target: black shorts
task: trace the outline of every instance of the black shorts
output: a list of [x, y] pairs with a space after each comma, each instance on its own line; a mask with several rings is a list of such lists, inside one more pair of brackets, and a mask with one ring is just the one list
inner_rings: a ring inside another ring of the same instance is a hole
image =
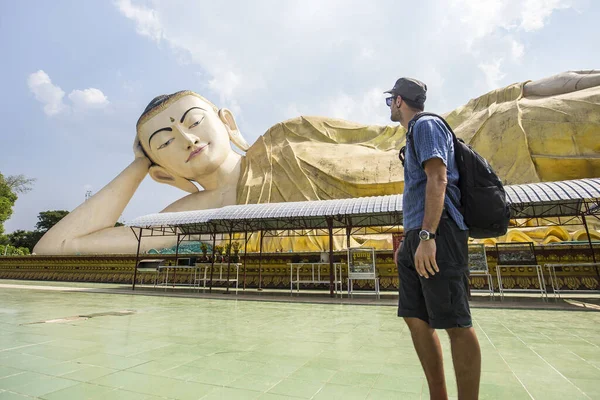
[[427, 279], [419, 276], [415, 269], [414, 262], [414, 256], [420, 241], [418, 236], [419, 230], [411, 230], [406, 233], [398, 259], [399, 289], [399, 297], [398, 316], [418, 318], [428, 323], [433, 329], [446, 329], [460, 327], [472, 327], [472, 322], [468, 300], [468, 231], [461, 231], [453, 220], [444, 212], [440, 221], [435, 240], [436, 244], [436, 261], [440, 271]]

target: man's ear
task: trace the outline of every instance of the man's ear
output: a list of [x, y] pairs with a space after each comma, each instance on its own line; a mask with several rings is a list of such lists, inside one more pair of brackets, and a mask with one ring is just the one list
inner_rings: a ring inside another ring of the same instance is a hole
[[162, 167], [157, 165], [150, 166], [149, 172], [150, 176], [156, 181], [160, 183], [168, 184], [176, 187], [189, 193], [195, 193], [199, 191], [198, 187], [193, 183], [189, 180], [179, 176], [172, 174]]
[[238, 128], [233, 115], [230, 110], [224, 108], [220, 109], [218, 113], [219, 117], [224, 124], [228, 132], [230, 140], [241, 150], [246, 151], [250, 148], [250, 146], [242, 135]]

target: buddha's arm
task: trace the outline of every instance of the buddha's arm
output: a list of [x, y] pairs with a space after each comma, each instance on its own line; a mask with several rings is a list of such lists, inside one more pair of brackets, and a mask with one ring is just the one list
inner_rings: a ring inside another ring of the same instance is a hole
[[524, 93], [525, 97], [536, 96], [550, 96], [563, 94], [596, 86], [600, 86], [600, 70], [589, 70], [585, 71], [571, 71], [565, 72], [549, 77], [526, 83], [524, 87]]
[[[81, 242], [85, 237], [94, 233], [113, 231], [115, 224], [140, 184], [148, 172], [150, 161], [145, 157], [135, 159], [131, 164], [106, 186], [96, 194], [79, 206], [48, 231], [40, 240], [33, 250], [37, 254], [71, 254], [75, 252], [89, 253], [86, 249], [76, 248], [74, 240]], [[129, 229], [129, 235], [134, 243], [135, 238]], [[99, 244], [96, 239], [91, 244]], [[104, 235], [110, 236], [110, 234], [104, 233]]]

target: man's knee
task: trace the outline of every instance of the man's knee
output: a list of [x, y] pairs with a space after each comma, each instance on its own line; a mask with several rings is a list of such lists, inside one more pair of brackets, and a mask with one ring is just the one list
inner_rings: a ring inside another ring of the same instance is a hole
[[451, 341], [458, 340], [460, 340], [464, 338], [469, 338], [475, 336], [475, 332], [473, 327], [457, 327], [453, 328], [445, 329], [448, 334]]

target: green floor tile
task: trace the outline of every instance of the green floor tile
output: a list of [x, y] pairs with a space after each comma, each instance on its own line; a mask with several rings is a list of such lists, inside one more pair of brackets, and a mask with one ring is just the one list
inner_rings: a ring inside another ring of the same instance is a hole
[[578, 379], [573, 379], [572, 382], [582, 391], [591, 398], [596, 399], [600, 399], [600, 381], [596, 380]]
[[482, 371], [480, 380], [484, 383], [497, 384], [504, 385], [511, 384], [515, 384], [520, 385], [520, 384], [517, 378], [513, 373], [509, 372], [496, 372]]
[[21, 386], [31, 382], [36, 382], [47, 377], [44, 375], [33, 372], [23, 372], [17, 374], [6, 377], [0, 379], [0, 389], [11, 390], [19, 386]]
[[380, 372], [383, 375], [401, 377], [424, 378], [425, 376], [421, 365], [406, 365], [398, 364], [386, 363], [381, 365]]
[[66, 379], [48, 376], [44, 376], [43, 378], [34, 380], [13, 388], [12, 391], [34, 397], [38, 397], [62, 389], [77, 385], [78, 382]]
[[306, 367], [301, 367], [289, 376], [292, 379], [310, 381], [326, 382], [330, 380], [337, 371], [324, 368]]
[[590, 399], [586, 395], [572, 386], [568, 388], [561, 385], [561, 386], [556, 387], [552, 385], [536, 384], [526, 384], [525, 386], [527, 390], [535, 399], [554, 400], [563, 400], [568, 398], [570, 400], [579, 400]]
[[270, 393], [308, 399], [310, 399], [326, 384], [320, 381], [311, 381], [288, 378], [280, 382], [267, 393]]
[[73, 386], [46, 394], [40, 397], [43, 399], [48, 400], [86, 399], [103, 398], [111, 398], [107, 395], [113, 390], [112, 388], [84, 383], [80, 383]]
[[232, 382], [228, 383], [227, 386], [234, 388], [243, 389], [261, 392], [265, 392], [281, 381], [281, 379], [275, 377], [263, 375], [259, 375], [250, 373], [242, 376]]
[[[193, 372], [188, 379], [188, 380], [196, 382], [208, 384], [218, 386], [224, 386], [228, 385], [235, 380], [240, 377], [240, 375], [227, 371], [199, 368], [194, 368]], [[167, 375], [172, 377], [177, 378], [177, 376]], [[165, 375], [169, 371], [165, 371]]]
[[55, 346], [50, 344], [43, 346], [37, 346], [32, 349], [24, 349], [22, 353], [36, 356], [40, 357], [44, 357], [49, 359], [61, 361], [67, 361], [72, 360], [86, 356], [91, 354], [96, 350], [92, 349], [73, 349]]
[[7, 391], [3, 391], [5, 392], [0, 392], [0, 400], [31, 400], [31, 397], [16, 393]]
[[25, 371], [13, 368], [8, 367], [0, 366], [0, 379], [5, 377], [18, 374], [23, 372]]
[[166, 377], [140, 374], [124, 371], [120, 371], [113, 374], [102, 377], [91, 381], [90, 383], [145, 394], [165, 397], [187, 399], [195, 399], [202, 395], [206, 395], [213, 390], [214, 386], [195, 382], [184, 381]]
[[336, 371], [341, 369], [345, 365], [345, 361], [338, 359], [334, 358], [318, 357], [320, 358], [315, 358], [306, 363], [305, 367], [323, 368]]
[[269, 363], [252, 369], [252, 372], [263, 375], [271, 376], [281, 378], [285, 378], [296, 372], [300, 368], [295, 365], [281, 365], [274, 363]]
[[343, 371], [337, 371], [329, 381], [329, 383], [341, 385], [346, 385], [363, 386], [368, 388], [372, 387], [379, 376], [379, 374], [366, 373]]
[[288, 400], [292, 397], [277, 394], [269, 393], [264, 393], [257, 399], [262, 400]]
[[262, 394], [259, 392], [252, 391], [240, 389], [222, 387], [224, 388], [218, 388], [214, 390], [207, 395], [200, 398], [203, 400], [250, 400], [259, 398]]
[[127, 371], [132, 372], [148, 374], [153, 374], [160, 375], [161, 372], [177, 367], [184, 365], [186, 362], [179, 359], [160, 359], [146, 362], [127, 369]]
[[144, 363], [147, 361], [134, 358], [130, 358], [107, 354], [100, 353], [92, 355], [86, 356], [73, 360], [73, 361], [78, 363], [114, 369], [118, 370], [122, 370], [130, 368]]
[[424, 378], [410, 377], [403, 377], [383, 375], [379, 375], [375, 383], [374, 387], [377, 389], [387, 390], [391, 390], [403, 392], [416, 393], [421, 393], [425, 380]]
[[85, 366], [81, 365], [82, 368], [72, 372], [60, 376], [64, 378], [83, 382], [87, 382], [97, 378], [111, 374], [115, 372], [115, 370], [102, 367], [90, 366]]
[[100, 395], [93, 398], [93, 400], [156, 400], [160, 399], [165, 400], [161, 397], [143, 394], [124, 390], [116, 389], [109, 392]]
[[319, 400], [359, 400], [366, 399], [371, 389], [366, 387], [350, 386], [331, 384], [327, 383], [312, 399]]
[[25, 354], [15, 353], [11, 353], [11, 355], [5, 358], [0, 359], [0, 365], [15, 368], [29, 371], [44, 372], [49, 371], [51, 367], [57, 364], [61, 363], [61, 361]]
[[372, 389], [367, 396], [367, 400], [395, 400], [399, 399], [406, 400], [418, 400], [422, 399], [421, 394], [388, 390]]
[[480, 386], [480, 400], [501, 400], [505, 399], [516, 400], [532, 400], [526, 389], [519, 385], [505, 385], [492, 383], [488, 383], [482, 382]]
[[[405, 323], [395, 315], [395, 307], [384, 307], [297, 303], [278, 303], [153, 296], [125, 296], [116, 294], [7, 289], [0, 290], [0, 304], [17, 312], [12, 315], [0, 314], [0, 396], [42, 395], [51, 398], [73, 398], [89, 389], [85, 395], [103, 400], [166, 398], [184, 399], [213, 398], [313, 398], [317, 399], [354, 398], [415, 398], [428, 392], [424, 374]], [[600, 313], [595, 312], [491, 309], [473, 309], [473, 316], [482, 351], [481, 399], [524, 398], [548, 398], [571, 399], [600, 397], [597, 388], [600, 377]], [[118, 310], [134, 310], [134, 314], [121, 317], [107, 316], [64, 324], [28, 324], [48, 319]], [[451, 398], [457, 395], [448, 336], [440, 331], [448, 389]]]

